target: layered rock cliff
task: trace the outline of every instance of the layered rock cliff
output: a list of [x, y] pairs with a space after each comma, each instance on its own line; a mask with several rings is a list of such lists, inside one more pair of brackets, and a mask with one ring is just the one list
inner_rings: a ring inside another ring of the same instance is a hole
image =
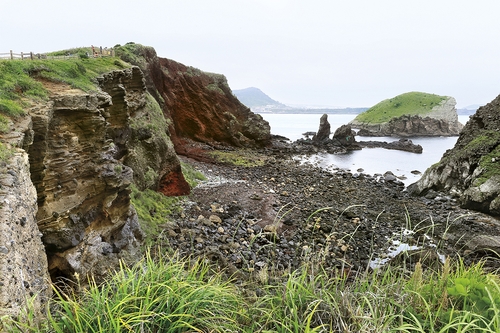
[[[36, 198], [36, 191], [30, 178], [28, 155], [21, 147], [31, 144], [33, 138], [31, 134], [31, 121], [30, 117], [25, 117], [18, 122], [15, 129], [9, 134], [8, 138], [4, 137], [4, 143], [13, 147], [12, 154], [5, 162], [0, 162], [0, 318], [4, 315], [13, 316], [19, 315], [27, 306], [30, 301], [37, 317], [45, 311], [44, 306], [51, 294], [51, 289], [44, 246], [41, 239], [41, 234], [37, 226], [36, 215], [37, 211]], [[0, 319], [0, 332], [2, 327]], [[29, 300], [36, 295], [32, 301]]]
[[79, 278], [85, 282], [88, 275], [98, 281], [104, 278], [110, 270], [117, 268], [120, 260], [133, 261], [140, 257], [140, 247], [143, 236], [136, 213], [130, 202], [130, 186], [133, 182], [138, 188], [161, 189], [169, 194], [180, 195], [189, 193], [189, 186], [183, 178], [179, 161], [168, 136], [168, 125], [156, 100], [148, 94], [142, 72], [137, 66], [122, 70], [115, 70], [98, 78], [97, 92], [86, 93], [61, 83], [43, 82], [51, 95], [48, 101], [33, 102], [24, 118], [15, 119], [10, 133], [2, 135], [2, 140], [9, 149], [17, 149], [4, 168], [0, 178], [0, 211], [2, 233], [0, 240], [0, 309], [10, 315], [17, 315], [29, 297], [37, 295], [35, 308], [39, 310], [50, 293], [50, 276], [54, 282], [63, 277], [66, 282]]
[[500, 217], [500, 95], [493, 101], [477, 110], [464, 127], [453, 149], [447, 151], [439, 162], [428, 169], [419, 181], [409, 187], [409, 191], [416, 195], [424, 195], [432, 190], [446, 192], [458, 197], [462, 207], [477, 210]]
[[206, 143], [223, 144], [241, 147], [256, 147], [268, 145], [270, 141], [270, 126], [260, 115], [253, 113], [236, 98], [229, 87], [226, 79], [223, 75], [204, 72], [193, 67], [186, 66], [173, 60], [157, 57], [154, 49], [137, 44], [130, 43], [117, 50], [117, 54], [123, 59], [140, 67], [146, 74], [148, 90], [157, 100], [162, 105], [165, 116], [171, 120], [170, 129], [171, 136], [177, 152], [183, 154], [189, 154], [189, 146], [183, 143], [183, 138]]
[[[144, 236], [130, 198], [132, 184], [140, 190], [153, 189], [168, 195], [186, 195], [190, 189], [184, 178], [171, 138], [175, 139], [178, 150], [183, 151], [183, 140], [191, 139], [211, 143], [244, 146], [258, 146], [267, 144], [270, 137], [269, 125], [247, 108], [241, 105], [231, 93], [223, 76], [201, 73], [191, 80], [190, 67], [158, 58], [152, 48], [141, 47], [136, 63], [142, 66], [112, 71], [97, 78], [94, 92], [85, 92], [60, 82], [41, 80], [50, 96], [47, 100], [25, 101], [27, 116], [11, 120], [9, 133], [0, 134], [0, 169], [0, 311], [0, 315], [17, 316], [31, 296], [37, 295], [34, 305], [38, 313], [43, 312], [43, 304], [51, 294], [50, 280], [83, 281], [90, 275], [97, 281], [106, 277], [108, 272], [117, 268], [121, 260], [134, 261], [141, 257], [140, 246]], [[176, 76], [169, 75], [167, 66], [175, 66]], [[125, 66], [116, 60], [117, 68]]]
[[[423, 136], [454, 136], [458, 135], [463, 126], [458, 120], [458, 116], [456, 110], [456, 100], [452, 97], [442, 97], [441, 101], [433, 106], [425, 104], [419, 104], [410, 99], [406, 96], [400, 95], [390, 100], [382, 102], [365, 112], [376, 112], [383, 113], [382, 121], [376, 120], [366, 120], [363, 114], [357, 117], [350, 123], [352, 127], [360, 129], [357, 135], [366, 136], [398, 136], [402, 137]], [[410, 100], [411, 105], [403, 105], [408, 100]], [[384, 118], [394, 112], [394, 117]], [[399, 114], [399, 109], [404, 109], [403, 114]], [[424, 94], [422, 93], [408, 93], [411, 94]], [[399, 97], [402, 101], [397, 101]]]

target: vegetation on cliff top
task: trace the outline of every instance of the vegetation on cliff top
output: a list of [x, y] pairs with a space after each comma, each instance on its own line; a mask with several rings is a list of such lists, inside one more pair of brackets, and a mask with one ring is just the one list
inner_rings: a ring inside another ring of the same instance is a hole
[[387, 99], [377, 104], [366, 111], [358, 115], [354, 120], [356, 122], [377, 124], [378, 123], [385, 123], [395, 118], [405, 115], [424, 115], [430, 112], [436, 106], [448, 97], [419, 92], [408, 92], [389, 99]]
[[24, 114], [24, 109], [29, 105], [28, 100], [45, 99], [48, 97], [48, 92], [45, 88], [42, 82], [47, 81], [65, 83], [76, 89], [80, 89], [84, 91], [89, 91], [96, 90], [96, 83], [95, 78], [100, 75], [109, 71], [129, 66], [129, 65], [115, 58], [110, 57], [96, 58], [87, 58], [81, 57], [59, 60], [0, 60], [0, 132], [4, 132], [8, 131], [8, 122], [6, 117], [15, 117]]

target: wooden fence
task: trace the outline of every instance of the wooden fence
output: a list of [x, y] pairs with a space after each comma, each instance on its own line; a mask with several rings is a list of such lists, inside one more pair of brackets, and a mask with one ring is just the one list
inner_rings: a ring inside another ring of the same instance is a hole
[[[30, 52], [25, 52], [15, 53], [11, 50], [7, 53], [0, 53], [0, 59], [17, 60], [34, 60], [57, 59], [64, 59], [75, 58], [81, 56], [78, 54], [71, 54], [56, 56], [38, 53]], [[96, 48], [93, 55], [89, 52], [86, 53], [89, 58], [95, 57], [93, 58], [102, 57], [115, 56], [114, 49], [103, 48]]]

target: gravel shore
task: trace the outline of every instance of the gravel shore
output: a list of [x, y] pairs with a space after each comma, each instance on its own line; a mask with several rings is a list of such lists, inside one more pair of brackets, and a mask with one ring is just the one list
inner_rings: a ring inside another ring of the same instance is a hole
[[[389, 173], [385, 175], [352, 174], [342, 170], [327, 171], [313, 165], [303, 164], [293, 159], [279, 142], [271, 148], [251, 152], [252, 156], [265, 162], [261, 166], [245, 167], [219, 163], [211, 163], [182, 158], [208, 177], [193, 190], [183, 212], [166, 225], [160, 241], [186, 255], [203, 256], [235, 275], [243, 277], [269, 270], [279, 271], [292, 270], [305, 263], [318, 263], [333, 273], [341, 270], [350, 274], [373, 268], [388, 262], [397, 262], [404, 255], [406, 263], [413, 264], [418, 260], [429, 265], [439, 265], [443, 257], [460, 255], [468, 262], [490, 255], [495, 248], [495, 242], [484, 236], [500, 235], [500, 221], [494, 217], [460, 208], [455, 200], [441, 193], [432, 193], [422, 198], [409, 196], [401, 182]], [[494, 259], [489, 266], [498, 265]]]

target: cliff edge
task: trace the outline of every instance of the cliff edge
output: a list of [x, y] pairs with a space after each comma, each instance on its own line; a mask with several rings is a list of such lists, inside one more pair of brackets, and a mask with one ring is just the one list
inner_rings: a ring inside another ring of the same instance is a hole
[[173, 60], [158, 57], [153, 48], [133, 43], [129, 43], [117, 49], [117, 54], [124, 60], [140, 67], [145, 74], [148, 90], [157, 100], [162, 107], [165, 115], [170, 121], [170, 134], [176, 150], [180, 154], [189, 155], [189, 145], [184, 144], [185, 139], [212, 144], [218, 144], [242, 147], [262, 147], [270, 144], [270, 126], [260, 115], [255, 114], [238, 100], [229, 87], [226, 79], [223, 75], [205, 72], [193, 67], [187, 66]]
[[397, 136], [401, 137], [424, 136], [454, 136], [458, 135], [463, 126], [458, 121], [458, 117], [456, 109], [456, 100], [452, 97], [429, 94], [418, 92], [409, 92], [381, 102], [359, 115], [350, 123], [352, 127], [360, 129], [357, 135], [366, 136]]
[[493, 101], [477, 110], [464, 127], [453, 149], [447, 151], [439, 162], [428, 169], [419, 181], [409, 187], [410, 193], [417, 195], [426, 195], [430, 190], [446, 192], [458, 197], [462, 207], [484, 212], [493, 215], [500, 216], [500, 95]]

